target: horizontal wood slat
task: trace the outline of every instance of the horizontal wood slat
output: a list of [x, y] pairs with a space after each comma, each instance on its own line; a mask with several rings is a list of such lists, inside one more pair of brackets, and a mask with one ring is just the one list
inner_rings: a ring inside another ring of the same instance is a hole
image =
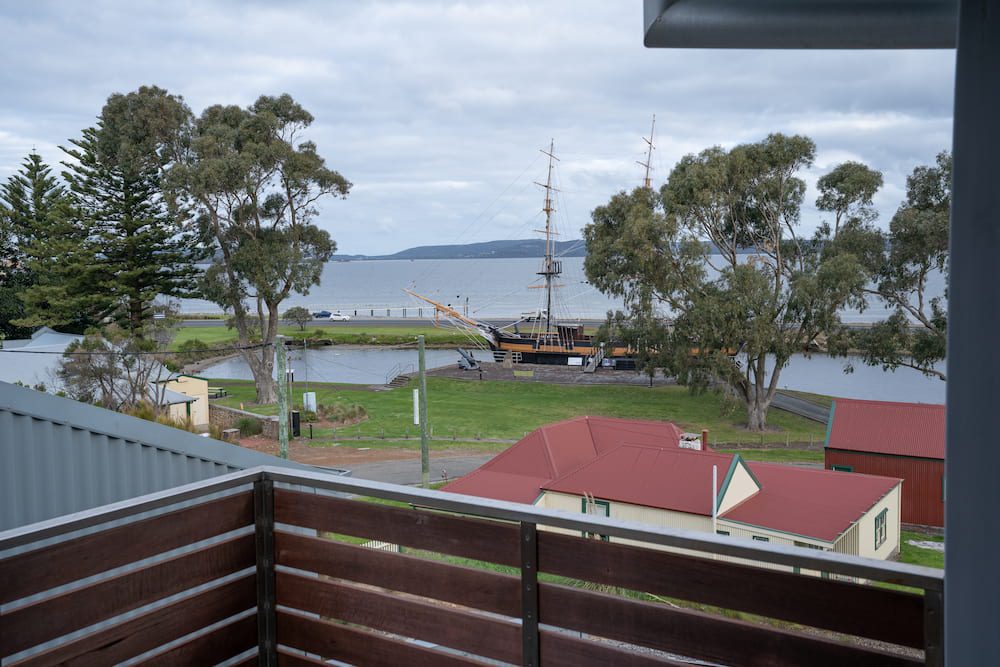
[[683, 663], [645, 652], [641, 652], [551, 631], [543, 630], [540, 633], [541, 666], [546, 667], [604, 667], [611, 665], [618, 667], [690, 667], [690, 663]]
[[519, 534], [516, 526], [499, 522], [465, 518], [422, 510], [407, 509], [354, 500], [348, 500], [275, 488], [275, 522], [308, 527], [323, 531], [380, 540], [410, 547], [514, 566], [519, 566]]
[[277, 652], [277, 663], [279, 667], [309, 667], [316, 666], [329, 667], [329, 663], [324, 660], [309, 657], [305, 656], [286, 648], [279, 648]]
[[542, 623], [689, 657], [726, 664], [757, 666], [809, 665], [815, 667], [850, 665], [854, 667], [917, 665], [919, 661], [809, 635], [726, 618], [710, 614], [557, 585], [541, 584], [539, 592]]
[[254, 535], [240, 536], [133, 571], [6, 612], [3, 619], [4, 631], [0, 637], [0, 657], [7, 656], [157, 600], [211, 581], [255, 564]]
[[45, 547], [0, 560], [0, 603], [5, 603], [46, 590], [245, 526], [253, 523], [252, 493], [241, 492], [229, 496]]
[[257, 624], [256, 615], [252, 614], [235, 620], [168, 650], [153, 655], [137, 663], [149, 667], [172, 667], [178, 665], [214, 665], [239, 655], [257, 646]]
[[[434, 643], [507, 662], [519, 662], [521, 658], [521, 634], [519, 624], [487, 616], [477, 612], [461, 610], [342, 583], [314, 579], [280, 571], [277, 575], [277, 604], [339, 620]], [[279, 642], [284, 642], [279, 626]]]
[[307, 617], [297, 613], [279, 610], [277, 614], [278, 643], [329, 658], [360, 665], [404, 665], [408, 667], [460, 667], [468, 665], [481, 666], [494, 664], [429, 648], [387, 637], [382, 634]]
[[919, 648], [923, 646], [922, 597], [914, 594], [810, 576], [806, 576], [656, 550], [585, 539], [544, 531], [538, 531], [539, 571], [752, 613], [845, 633]]
[[515, 617], [520, 615], [520, 579], [516, 576], [449, 564], [397, 553], [377, 551], [330, 540], [308, 537], [280, 531], [275, 531], [275, 547], [277, 564], [389, 589], [451, 602], [486, 611]]
[[121, 662], [257, 606], [255, 577], [251, 574], [159, 608], [117, 625], [33, 656], [23, 661], [13, 663], [11, 667], [32, 667], [70, 662], [75, 666], [90, 666], [97, 667]]

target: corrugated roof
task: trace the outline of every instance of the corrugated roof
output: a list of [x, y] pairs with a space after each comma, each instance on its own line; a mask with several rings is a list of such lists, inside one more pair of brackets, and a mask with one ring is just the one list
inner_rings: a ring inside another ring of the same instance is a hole
[[[443, 487], [444, 491], [532, 504], [543, 490], [579, 495], [590, 494], [599, 499], [708, 516], [712, 514], [712, 466], [718, 466], [717, 494], [738, 456], [678, 448], [681, 430], [669, 423], [585, 417], [545, 426], [535, 431], [475, 471]], [[743, 461], [761, 489], [719, 516], [755, 526], [831, 542], [901, 482], [897, 479]]]
[[838, 399], [834, 403], [832, 422], [826, 446], [830, 448], [905, 456], [945, 459], [945, 406], [937, 404], [905, 403], [849, 399]]
[[237, 446], [71, 400], [0, 382], [0, 531], [260, 465], [275, 465], [311, 470], [315, 468], [267, 455]]
[[899, 479], [860, 474], [854, 474], [760, 462], [746, 462], [761, 484], [761, 491], [725, 513], [722, 518], [831, 542], [835, 540], [899, 483]]
[[571, 473], [544, 485], [545, 490], [581, 495], [590, 494], [602, 499], [664, 509], [711, 516], [712, 512], [711, 480], [713, 465], [718, 467], [716, 493], [720, 489], [734, 457], [730, 455], [639, 445], [623, 444]]
[[600, 455], [621, 445], [623, 435], [630, 443], [650, 445], [657, 444], [677, 448], [682, 431], [672, 423], [585, 416], [541, 427], [475, 471], [443, 487], [446, 491], [515, 502], [533, 503], [540, 493], [543, 485], [592, 461]]

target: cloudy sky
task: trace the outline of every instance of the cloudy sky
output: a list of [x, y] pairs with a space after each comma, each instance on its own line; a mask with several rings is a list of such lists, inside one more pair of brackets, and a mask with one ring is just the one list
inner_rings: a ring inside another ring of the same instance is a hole
[[[643, 48], [641, 0], [410, 2], [43, 2], [0, 4], [0, 56], [0, 180], [9, 176], [34, 146], [50, 164], [62, 159], [58, 147], [93, 122], [108, 95], [153, 83], [183, 97], [196, 113], [213, 103], [249, 105], [261, 94], [289, 93], [317, 118], [309, 133], [327, 162], [355, 184], [349, 198], [323, 204], [319, 223], [331, 232], [343, 253], [382, 254], [420, 245], [531, 237], [541, 223], [541, 191], [532, 181], [544, 180], [546, 163], [538, 150], [554, 139], [558, 157], [558, 222], [564, 238], [577, 238], [592, 209], [618, 190], [641, 184], [645, 143], [653, 113], [657, 116], [653, 182], [662, 183], [679, 156], [716, 144], [728, 146], [759, 139], [774, 131], [808, 134], [818, 144], [817, 165], [804, 176], [811, 182], [844, 159], [860, 160], [884, 172], [887, 183], [877, 201], [884, 225], [903, 197], [906, 173], [951, 145], [953, 51], [837, 52], [650, 50]], [[802, 225], [811, 229], [820, 219], [811, 207], [804, 210]]]

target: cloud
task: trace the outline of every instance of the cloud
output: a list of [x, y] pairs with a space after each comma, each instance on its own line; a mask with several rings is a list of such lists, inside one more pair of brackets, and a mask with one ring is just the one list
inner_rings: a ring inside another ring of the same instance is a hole
[[[154, 83], [183, 96], [196, 112], [213, 103], [249, 105], [261, 94], [290, 93], [317, 118], [309, 133], [328, 163], [356, 184], [350, 198], [322, 203], [320, 219], [345, 253], [389, 253], [417, 244], [462, 242], [531, 235], [538, 222], [546, 163], [538, 151], [556, 139], [559, 221], [566, 239], [577, 235], [593, 209], [618, 190], [640, 184], [650, 115], [658, 115], [653, 181], [661, 184], [678, 158], [712, 145], [733, 146], [777, 131], [808, 133], [818, 144], [817, 166], [804, 175], [810, 182], [843, 159], [858, 159], [884, 172], [887, 185], [876, 200], [885, 224], [900, 201], [907, 173], [950, 145], [954, 53], [945, 52], [649, 50], [642, 46], [640, 5], [599, 0], [443, 2], [218, 2], [127, 3], [97, 0], [86, 4], [45, 1], [9, 5], [0, 16], [5, 67], [0, 74], [0, 178], [13, 172], [33, 144], [50, 163], [61, 159], [56, 148], [94, 121], [108, 95]], [[806, 206], [802, 226], [815, 226], [819, 217]]]

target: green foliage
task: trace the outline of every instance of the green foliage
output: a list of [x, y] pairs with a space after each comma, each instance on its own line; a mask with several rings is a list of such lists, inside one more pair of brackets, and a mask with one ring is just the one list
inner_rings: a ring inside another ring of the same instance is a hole
[[355, 422], [367, 418], [367, 412], [362, 405], [355, 403], [350, 404], [340, 403], [324, 405], [317, 405], [317, 414], [325, 420], [340, 423]]
[[272, 376], [279, 307], [292, 291], [305, 294], [319, 282], [323, 266], [336, 248], [328, 233], [313, 224], [317, 201], [328, 195], [346, 197], [351, 185], [341, 174], [326, 167], [314, 144], [299, 138], [314, 118], [288, 95], [276, 97], [261, 96], [250, 108], [215, 105], [205, 110], [195, 124], [187, 156], [170, 169], [174, 193], [195, 211], [203, 237], [211, 241], [214, 257], [201, 282], [205, 297], [232, 312], [240, 343], [246, 346], [254, 339], [247, 302], [262, 316], [261, 339], [266, 345], [244, 354], [256, 381], [259, 402], [274, 402], [276, 390]]
[[818, 180], [817, 185], [820, 195], [816, 201], [817, 209], [834, 214], [833, 236], [837, 235], [842, 227], [856, 227], [874, 221], [877, 215], [872, 205], [873, 197], [883, 184], [882, 174], [859, 162], [849, 161], [839, 165]]
[[305, 331], [305, 325], [309, 323], [312, 319], [312, 315], [307, 308], [298, 306], [287, 309], [281, 319], [292, 322], [298, 325], [301, 331]]
[[[630, 310], [617, 318], [620, 332], [635, 346], [646, 371], [656, 364], [688, 386], [700, 390], [720, 380], [733, 389], [747, 405], [747, 423], [752, 430], [765, 429], [769, 404], [777, 390], [780, 373], [793, 353], [806, 349], [820, 334], [841, 328], [837, 312], [845, 304], [862, 302], [865, 273], [859, 257], [823, 230], [813, 239], [800, 238], [796, 232], [806, 183], [796, 174], [813, 164], [815, 145], [806, 137], [775, 134], [758, 143], [737, 146], [729, 151], [716, 147], [682, 158], [659, 193], [645, 187], [615, 195], [607, 205], [596, 208], [584, 233], [589, 248], [585, 266], [589, 281], [603, 292], [624, 298]], [[830, 199], [846, 215], [860, 216], [867, 189], [844, 200]], [[674, 319], [670, 327], [655, 314], [656, 306], [669, 308]], [[826, 180], [826, 195], [835, 192], [837, 178]]]
[[[27, 337], [36, 323], [27, 318], [21, 294], [33, 286], [57, 283], [62, 277], [70, 277], [61, 263], [59, 254], [55, 253], [67, 239], [72, 239], [76, 233], [67, 222], [67, 200], [65, 191], [51, 174], [51, 170], [35, 152], [25, 158], [19, 171], [0, 187], [0, 332], [8, 337]], [[75, 321], [79, 331], [86, 323]]]
[[182, 297], [195, 295], [196, 261], [200, 255], [197, 237], [185, 225], [182, 215], [163, 194], [163, 172], [172, 159], [191, 116], [181, 99], [155, 87], [144, 87], [127, 95], [112, 95], [102, 110], [95, 127], [87, 128], [63, 150], [70, 159], [63, 174], [70, 192], [65, 234], [51, 225], [46, 234], [37, 236], [32, 269], [53, 277], [24, 291], [28, 322], [35, 324], [82, 326], [88, 323], [103, 323], [108, 317], [139, 335], [153, 315], [152, 301], [159, 295]]
[[864, 363], [894, 370], [900, 367], [914, 368], [928, 376], [945, 380], [947, 375], [933, 367], [946, 356], [947, 311], [945, 302], [948, 295], [931, 297], [927, 294], [928, 278], [935, 272], [944, 273], [946, 282], [950, 268], [948, 255], [952, 162], [950, 154], [943, 152], [937, 156], [935, 166], [917, 166], [907, 180], [907, 198], [894, 215], [887, 235], [875, 230], [868, 230], [862, 240], [877, 250], [868, 254], [867, 261], [875, 286], [868, 293], [893, 312], [888, 318], [855, 335], [850, 343], [860, 349]]
[[193, 338], [185, 341], [176, 347], [177, 352], [201, 352], [210, 349], [208, 345], [199, 338]]
[[259, 419], [248, 417], [244, 417], [239, 419], [236, 426], [239, 430], [242, 437], [247, 437], [261, 434], [263, 429]]

